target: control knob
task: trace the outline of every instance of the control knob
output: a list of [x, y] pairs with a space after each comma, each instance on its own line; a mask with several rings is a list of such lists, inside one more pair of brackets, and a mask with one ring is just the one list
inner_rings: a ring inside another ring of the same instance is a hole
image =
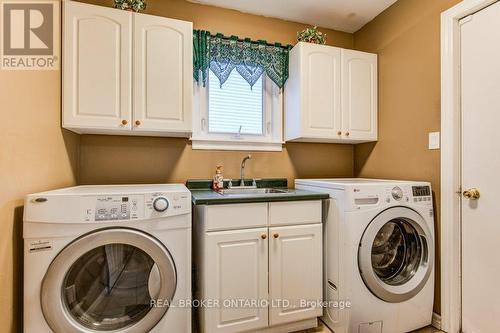
[[393, 188], [391, 193], [393, 198], [398, 201], [402, 199], [403, 197], [403, 192], [401, 188], [396, 186], [396, 187]]
[[163, 212], [167, 210], [169, 206], [169, 202], [167, 198], [163, 197], [158, 197], [154, 199], [153, 203], [153, 207], [155, 211], [159, 212]]

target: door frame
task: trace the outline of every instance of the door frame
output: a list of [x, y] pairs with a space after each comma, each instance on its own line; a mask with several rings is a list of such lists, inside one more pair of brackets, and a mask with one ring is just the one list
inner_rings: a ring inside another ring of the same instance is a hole
[[441, 169], [441, 291], [441, 329], [449, 333], [461, 333], [461, 220], [461, 101], [460, 66], [460, 29], [459, 20], [485, 8], [499, 0], [465, 0], [441, 14]]

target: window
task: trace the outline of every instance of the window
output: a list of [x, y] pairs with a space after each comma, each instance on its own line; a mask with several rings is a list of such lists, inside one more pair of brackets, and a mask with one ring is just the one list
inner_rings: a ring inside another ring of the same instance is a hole
[[263, 78], [261, 78], [251, 87], [236, 70], [233, 70], [224, 85], [220, 87], [219, 80], [213, 72], [209, 70], [208, 113], [208, 133], [234, 133], [257, 135], [263, 135], [263, 123], [264, 119], [263, 110]]
[[235, 68], [221, 87], [217, 76], [210, 69], [206, 87], [195, 85], [195, 103], [193, 118], [193, 149], [246, 150], [282, 151], [282, 92], [265, 74], [251, 87]]

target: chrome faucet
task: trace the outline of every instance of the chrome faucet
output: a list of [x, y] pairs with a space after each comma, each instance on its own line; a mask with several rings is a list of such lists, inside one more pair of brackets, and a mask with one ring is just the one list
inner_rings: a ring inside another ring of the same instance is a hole
[[250, 155], [248, 155], [244, 157], [241, 164], [240, 176], [241, 178], [240, 182], [240, 186], [245, 186], [244, 179], [244, 172], [246, 161], [252, 158], [252, 156]]

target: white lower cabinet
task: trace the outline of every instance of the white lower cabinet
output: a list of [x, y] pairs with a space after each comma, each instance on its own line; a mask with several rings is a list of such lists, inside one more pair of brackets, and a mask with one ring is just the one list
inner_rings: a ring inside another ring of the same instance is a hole
[[[244, 204], [196, 206], [194, 215], [196, 279], [195, 298], [205, 301], [204, 306], [198, 308], [200, 332], [205, 333], [268, 332], [286, 332], [302, 329], [312, 320], [314, 326], [316, 318], [322, 315], [322, 309], [318, 304], [322, 299], [322, 242], [321, 201], [311, 201], [313, 209], [307, 214], [303, 214], [303, 225], [296, 218], [288, 225], [284, 224], [283, 217], [278, 216], [280, 209], [272, 209], [272, 204]], [[279, 224], [273, 225], [268, 214], [260, 214], [263, 205], [274, 215]], [[242, 211], [248, 214], [250, 208], [257, 209], [260, 213], [253, 215], [253, 219], [241, 216]], [[228, 219], [235, 220], [234, 229], [220, 230], [228, 227]], [[290, 208], [294, 208], [294, 203], [289, 201]]]
[[322, 309], [317, 307], [316, 303], [322, 300], [322, 224], [270, 228], [269, 232], [271, 236], [269, 247], [269, 296], [274, 305], [269, 310], [270, 314], [269, 319], [271, 325], [277, 325], [323, 315]]
[[268, 311], [267, 306], [238, 306], [240, 302], [252, 301], [261, 303], [267, 300], [268, 292], [268, 255], [267, 228], [252, 229], [206, 233], [206, 253], [207, 267], [211, 267], [206, 273], [206, 299], [217, 300], [222, 304], [217, 308], [207, 309], [206, 326], [214, 328], [213, 332], [236, 332], [266, 327], [268, 323]]

